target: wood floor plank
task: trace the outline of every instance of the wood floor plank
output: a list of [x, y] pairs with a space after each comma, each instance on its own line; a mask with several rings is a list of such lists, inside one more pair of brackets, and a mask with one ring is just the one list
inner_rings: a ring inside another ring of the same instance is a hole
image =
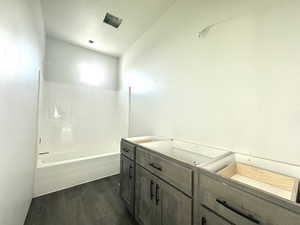
[[119, 196], [119, 176], [114, 176], [107, 178], [81, 185], [68, 189], [33, 199], [31, 206], [24, 225], [136, 225], [132, 218], [128, 212]]

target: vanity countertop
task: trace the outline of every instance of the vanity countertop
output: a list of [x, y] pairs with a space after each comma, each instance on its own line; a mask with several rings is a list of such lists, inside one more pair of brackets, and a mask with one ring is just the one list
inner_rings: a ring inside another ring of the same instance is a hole
[[186, 163], [192, 166], [196, 166], [200, 167], [206, 165], [227, 155], [231, 154], [230, 152], [222, 150], [212, 148], [194, 143], [189, 142], [175, 139], [158, 137], [153, 137], [150, 136], [146, 137], [128, 138], [124, 140], [145, 148], [182, 162]]

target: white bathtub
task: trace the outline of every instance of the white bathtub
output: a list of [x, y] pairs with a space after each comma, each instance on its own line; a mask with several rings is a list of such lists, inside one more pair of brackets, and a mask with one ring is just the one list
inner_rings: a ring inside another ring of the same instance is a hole
[[113, 175], [119, 174], [120, 170], [120, 152], [100, 154], [87, 154], [72, 152], [61, 153], [42, 155], [38, 155], [38, 160], [35, 178], [34, 191], [34, 195], [35, 197], [39, 196], [64, 189], [81, 184]]

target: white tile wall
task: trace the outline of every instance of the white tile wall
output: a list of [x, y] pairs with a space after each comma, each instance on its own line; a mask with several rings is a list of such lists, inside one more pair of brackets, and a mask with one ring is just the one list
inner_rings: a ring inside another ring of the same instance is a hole
[[49, 154], [73, 152], [84, 153], [86, 156], [90, 151], [93, 155], [95, 152], [99, 154], [108, 153], [119, 151], [119, 145], [121, 138], [127, 136], [127, 115], [126, 111], [119, 111], [124, 108], [119, 107], [119, 93], [116, 91], [102, 89], [98, 87], [92, 87], [84, 85], [78, 85], [62, 84], [51, 82], [44, 82], [43, 95], [40, 117], [40, 135], [42, 142], [39, 146], [39, 152], [51, 152]]

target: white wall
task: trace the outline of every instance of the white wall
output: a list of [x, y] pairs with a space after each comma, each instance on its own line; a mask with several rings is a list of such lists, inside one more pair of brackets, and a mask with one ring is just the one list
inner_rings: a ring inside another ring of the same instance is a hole
[[[45, 70], [45, 80], [50, 81], [62, 83], [75, 84], [81, 84], [81, 76], [82, 74], [90, 76], [95, 74], [96, 78], [100, 78], [100, 82], [98, 86], [102, 88], [116, 90], [117, 83], [118, 69], [118, 65], [119, 63], [117, 58], [77, 46], [68, 43], [52, 37], [48, 36], [46, 42]], [[91, 73], [93, 74], [86, 74], [86, 70]]]
[[38, 78], [38, 71], [41, 67], [44, 51], [44, 35], [43, 22], [39, 0], [2, 0], [0, 3], [0, 113], [0, 151], [1, 155], [0, 160], [0, 225], [23, 225], [32, 196], [34, 171], [36, 159], [36, 140], [37, 118]]
[[120, 94], [116, 91], [103, 89], [98, 87], [83, 85], [63, 84], [52, 82], [44, 82], [43, 89], [43, 97], [41, 102], [40, 121], [40, 135], [42, 142], [39, 146], [39, 152], [49, 152], [50, 156], [56, 153], [72, 154], [78, 157], [82, 152], [82, 156], [118, 152], [120, 148], [119, 145], [121, 137], [127, 136], [126, 116], [120, 111], [119, 102], [122, 98], [126, 102], [126, 96], [119, 98]]
[[[300, 47], [299, 43], [300, 33], [298, 28], [300, 24], [300, 1], [268, 0], [252, 0], [246, 1], [230, 0], [226, 1], [214, 0], [179, 0], [122, 56], [120, 87], [133, 86], [133, 91], [130, 135], [162, 135], [193, 140], [202, 143], [225, 148], [242, 153], [300, 165], [299, 151], [300, 147], [300, 81], [299, 70]], [[233, 19], [215, 26], [205, 37], [198, 38], [197, 33], [207, 26], [231, 18]]]

